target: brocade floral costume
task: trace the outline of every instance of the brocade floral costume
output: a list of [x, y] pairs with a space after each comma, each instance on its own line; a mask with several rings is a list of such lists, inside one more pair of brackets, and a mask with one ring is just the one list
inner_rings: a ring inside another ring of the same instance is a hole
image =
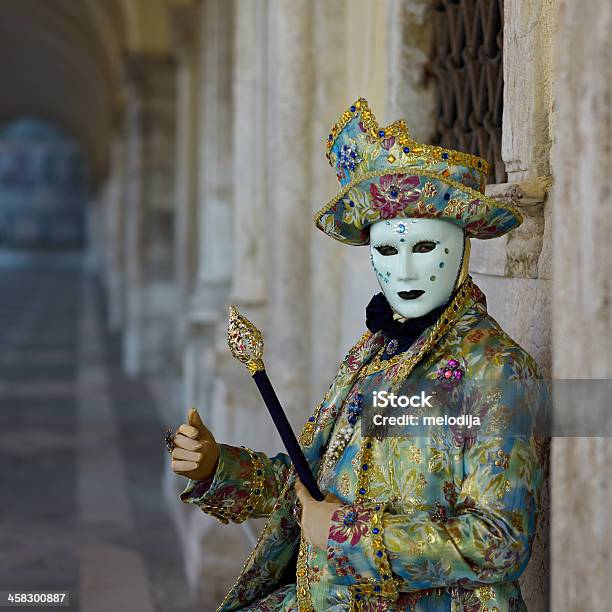
[[[322, 492], [333, 493], [344, 503], [333, 515], [325, 551], [305, 542], [293, 510], [296, 499], [294, 470], [284, 452], [271, 457], [244, 447], [221, 445], [219, 463], [211, 482], [190, 482], [180, 498], [223, 521], [240, 522], [250, 517], [269, 517], [256, 546], [218, 610], [251, 610], [334, 611], [363, 610], [500, 612], [526, 610], [517, 581], [530, 557], [537, 522], [539, 491], [545, 474], [546, 444], [539, 428], [546, 411], [545, 386], [535, 361], [502, 330], [487, 312], [485, 296], [467, 275], [444, 304], [405, 347], [383, 329], [367, 332], [347, 354], [325, 396], [303, 428], [299, 441]], [[426, 150], [430, 166], [406, 165], [407, 158], [390, 174], [388, 166], [414, 148], [402, 122], [380, 131], [363, 99], [344, 114], [330, 135], [329, 159], [346, 181], [347, 188], [318, 215], [317, 222], [327, 233], [352, 244], [365, 244], [367, 223], [396, 216], [457, 216], [471, 237], [497, 236], [521, 222], [517, 212], [489, 202], [473, 204], [485, 197], [473, 188], [448, 177], [451, 169], [470, 176], [468, 183], [485, 186], [477, 171], [479, 159], [438, 148], [438, 157]], [[363, 428], [365, 415], [379, 411], [371, 406], [374, 391], [411, 396], [423, 389], [433, 391], [431, 405], [401, 409], [417, 417], [449, 415], [478, 417], [478, 425], [432, 424], [426, 432], [409, 428], [391, 431]], [[362, 220], [349, 203], [363, 197]], [[382, 154], [388, 160], [378, 168], [375, 163]], [[444, 208], [453, 199], [452, 212]], [[357, 192], [364, 180], [367, 188]]]

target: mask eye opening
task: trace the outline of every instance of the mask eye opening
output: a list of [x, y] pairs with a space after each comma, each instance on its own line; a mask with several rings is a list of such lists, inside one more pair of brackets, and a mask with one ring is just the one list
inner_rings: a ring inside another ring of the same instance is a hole
[[399, 252], [395, 246], [387, 244], [381, 244], [373, 247], [378, 253], [384, 256], [390, 256], [395, 255]]
[[414, 245], [412, 251], [413, 253], [420, 254], [428, 253], [434, 250], [437, 246], [436, 240], [424, 239], [426, 240], [421, 240]]

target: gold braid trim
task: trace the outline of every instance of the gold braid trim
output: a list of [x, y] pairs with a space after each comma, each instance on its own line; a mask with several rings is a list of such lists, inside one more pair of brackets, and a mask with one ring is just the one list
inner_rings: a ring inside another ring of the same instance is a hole
[[460, 287], [469, 275], [469, 264], [471, 249], [471, 243], [469, 237], [465, 237], [464, 246], [464, 250], [460, 269], [458, 277], [455, 287], [456, 288]]
[[[411, 174], [417, 176], [421, 176], [440, 181], [452, 187], [471, 199], [476, 199], [487, 204], [492, 207], [509, 212], [516, 217], [520, 224], [523, 220], [522, 214], [515, 206], [489, 197], [480, 191], [474, 189], [458, 181], [443, 176], [439, 173], [416, 166], [410, 165], [404, 165], [397, 168], [378, 169], [359, 174], [343, 187], [340, 192], [325, 204], [314, 216], [315, 224], [319, 225], [321, 219], [336, 203], [344, 198], [349, 191], [361, 183], [369, 179], [390, 174]], [[468, 206], [469, 201], [460, 201], [455, 198], [454, 206], [456, 211]], [[444, 216], [444, 209], [438, 212], [438, 216]]]
[[241, 447], [248, 452], [252, 463], [254, 475], [249, 496], [241, 512], [233, 516], [232, 520], [237, 523], [240, 523], [247, 519], [253, 512], [257, 503], [261, 498], [263, 494], [265, 485], [265, 475], [263, 463], [254, 451], [246, 446]]
[[359, 372], [359, 378], [365, 377], [378, 371], [387, 369], [402, 361], [405, 361], [398, 375], [398, 379], [402, 380], [407, 377], [411, 370], [422, 358], [453, 325], [457, 313], [462, 309], [469, 299], [475, 286], [472, 281], [469, 275], [460, 287], [457, 293], [449, 305], [440, 316], [429, 333], [429, 340], [419, 350], [416, 354], [406, 358], [406, 352], [397, 354], [387, 360], [382, 360], [382, 348], [368, 365]]
[[372, 139], [380, 141], [394, 136], [401, 147], [410, 147], [411, 152], [423, 157], [431, 163], [437, 163], [444, 160], [450, 165], [456, 164], [476, 169], [485, 175], [489, 175], [489, 165], [487, 161], [477, 156], [455, 150], [417, 142], [411, 139], [408, 128], [404, 120], [399, 120], [384, 128], [380, 127], [365, 98], [360, 98], [342, 114], [331, 130], [326, 140], [327, 157], [331, 164], [330, 155], [331, 149], [342, 131], [350, 121], [360, 115], [362, 124], [366, 132]]
[[372, 595], [381, 596], [392, 601], [396, 601], [398, 597], [398, 587], [401, 581], [397, 580], [393, 578], [389, 561], [384, 544], [383, 535], [383, 526], [382, 522], [385, 506], [381, 503], [375, 506], [373, 515], [370, 521], [370, 532], [372, 535], [372, 546], [374, 553], [374, 560], [381, 579], [380, 582], [373, 581], [361, 582], [355, 584], [349, 587], [351, 594], [351, 602], [357, 610], [357, 604], [363, 595]]
[[249, 496], [240, 512], [233, 513], [220, 504], [209, 502], [201, 505], [201, 509], [208, 514], [215, 517], [218, 521], [224, 524], [228, 524], [230, 520], [236, 523], [240, 523], [247, 519], [252, 513], [258, 501], [263, 495], [265, 484], [264, 465], [256, 454], [252, 449], [242, 446], [241, 448], [245, 450], [249, 455], [252, 465], [253, 478], [252, 478]]
[[310, 587], [308, 575], [308, 545], [301, 534], [297, 563], [296, 564], [296, 594], [299, 612], [315, 612], [310, 595]]

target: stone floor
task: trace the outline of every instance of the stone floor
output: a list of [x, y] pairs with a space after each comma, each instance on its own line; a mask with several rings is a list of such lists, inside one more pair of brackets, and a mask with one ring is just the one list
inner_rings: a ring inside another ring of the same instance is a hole
[[163, 499], [161, 475], [167, 456], [161, 442], [164, 430], [152, 393], [144, 380], [124, 378], [119, 368], [117, 339], [105, 333], [96, 283], [84, 271], [79, 255], [15, 257], [1, 254], [0, 269], [0, 590], [69, 590], [72, 610], [83, 612], [189, 612], [197, 608], [190, 603], [178, 540]]

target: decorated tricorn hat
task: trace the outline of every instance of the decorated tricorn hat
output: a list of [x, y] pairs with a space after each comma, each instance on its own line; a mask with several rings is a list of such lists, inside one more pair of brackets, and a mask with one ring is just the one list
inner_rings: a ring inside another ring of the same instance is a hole
[[331, 166], [335, 168], [342, 190], [316, 214], [315, 219], [316, 226], [335, 239], [351, 245], [364, 245], [369, 243], [369, 226], [376, 221], [398, 217], [421, 217], [445, 219], [463, 227], [467, 238], [491, 239], [502, 235], [521, 225], [522, 216], [514, 206], [484, 196], [488, 164], [484, 159], [468, 154], [436, 146], [418, 143], [411, 139], [405, 122], [400, 120], [387, 127], [379, 126], [365, 99], [360, 98], [344, 113], [333, 127], [327, 139], [327, 156]]

